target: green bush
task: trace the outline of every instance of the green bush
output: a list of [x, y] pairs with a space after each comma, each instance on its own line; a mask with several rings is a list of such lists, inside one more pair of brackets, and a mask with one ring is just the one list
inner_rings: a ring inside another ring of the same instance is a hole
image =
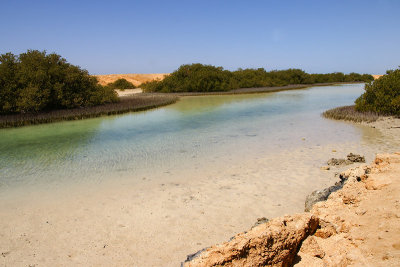
[[142, 84], [141, 88], [148, 92], [203, 92], [226, 91], [242, 88], [285, 86], [291, 84], [310, 84], [319, 83], [342, 82], [354, 82], [358, 81], [368, 82], [373, 80], [372, 76], [367, 74], [361, 75], [362, 74], [351, 73], [346, 75], [342, 73], [316, 74], [309, 74], [299, 69], [276, 70], [268, 72], [263, 68], [253, 69], [239, 69], [233, 72], [225, 70], [221, 67], [217, 67], [210, 65], [204, 65], [197, 63], [189, 65], [183, 65], [178, 69], [160, 81], [153, 81]]
[[232, 79], [232, 73], [223, 69], [222, 67], [217, 67], [209, 65], [195, 64], [183, 65], [177, 70], [163, 79], [162, 81], [153, 81], [142, 84], [141, 86], [145, 91], [154, 92], [196, 92], [225, 91], [231, 89], [232, 87], [230, 83]]
[[91, 106], [118, 101], [118, 97], [112, 89], [99, 85], [96, 78], [89, 75], [87, 71], [70, 64], [63, 58], [59, 55], [53, 53], [49, 54], [36, 50], [30, 50], [17, 56], [11, 53], [8, 53], [0, 55], [0, 114], [17, 113], [30, 113], [45, 110], [49, 110], [65, 108], [74, 108]]
[[373, 82], [366, 84], [365, 88], [365, 92], [355, 101], [356, 105], [356, 110], [361, 111], [366, 111], [375, 112], [379, 114], [388, 115], [400, 115], [400, 69], [386, 71], [388, 73]]
[[125, 90], [123, 89], [132, 89], [136, 88], [132, 83], [123, 78], [122, 78], [110, 83], [109, 83], [106, 85], [110, 88], [115, 89]]

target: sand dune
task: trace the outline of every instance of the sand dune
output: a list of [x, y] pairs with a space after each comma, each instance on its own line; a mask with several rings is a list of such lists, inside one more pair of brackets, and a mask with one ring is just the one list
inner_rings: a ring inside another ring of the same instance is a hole
[[136, 86], [138, 86], [143, 83], [148, 81], [157, 80], [162, 80], [169, 73], [158, 73], [154, 74], [118, 74], [98, 75], [93, 75], [98, 78], [100, 84], [103, 85], [116, 81], [118, 79], [123, 78], [130, 82]]
[[382, 76], [384, 75], [372, 75], [375, 80], [381, 77]]

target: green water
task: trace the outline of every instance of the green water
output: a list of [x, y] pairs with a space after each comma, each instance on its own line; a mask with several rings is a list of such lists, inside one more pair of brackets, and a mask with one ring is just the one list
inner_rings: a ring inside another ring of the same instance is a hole
[[12, 187], [22, 187], [26, 185], [58, 185], [68, 182], [76, 183], [81, 181], [100, 182], [105, 179], [113, 179], [124, 177], [132, 180], [158, 173], [164, 173], [181, 168], [200, 170], [219, 160], [235, 160], [256, 158], [263, 154], [302, 145], [300, 141], [304, 137], [318, 145], [337, 142], [366, 142], [366, 145], [375, 145], [373, 140], [365, 141], [363, 131], [353, 125], [324, 119], [319, 115], [325, 110], [333, 107], [352, 104], [363, 91], [363, 85], [359, 84], [318, 87], [301, 90], [286, 91], [274, 93], [231, 96], [215, 96], [185, 97], [174, 105], [150, 111], [78, 121], [57, 123], [11, 129], [0, 130], [0, 191]]

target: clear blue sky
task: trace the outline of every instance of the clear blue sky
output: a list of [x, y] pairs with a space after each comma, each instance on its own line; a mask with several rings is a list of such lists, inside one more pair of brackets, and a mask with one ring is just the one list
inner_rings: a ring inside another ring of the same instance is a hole
[[216, 65], [229, 69], [263, 67], [268, 70], [274, 69], [301, 68], [308, 72], [317, 73], [340, 71], [347, 73], [352, 71], [364, 73], [384, 73], [386, 69], [397, 68], [400, 64], [400, 0], [370, 0], [266, 1], [203, 0], [161, 1], [87, 1], [83, 0], [55, 1], [36, 1], [0, 0], [0, 53], [11, 52], [18, 54], [29, 49], [37, 49], [60, 54], [73, 64], [79, 65], [93, 74], [124, 73], [149, 73], [170, 72], [176, 69], [182, 64], [197, 62]]

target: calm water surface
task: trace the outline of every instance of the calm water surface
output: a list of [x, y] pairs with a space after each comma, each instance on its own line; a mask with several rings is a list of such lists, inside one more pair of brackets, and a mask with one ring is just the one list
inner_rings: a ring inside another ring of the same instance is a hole
[[345, 85], [321, 87], [273, 93], [231, 96], [207, 96], [182, 98], [178, 103], [167, 107], [140, 113], [135, 113], [78, 121], [57, 123], [11, 129], [0, 130], [0, 192], [11, 187], [22, 187], [28, 185], [50, 185], [57, 186], [66, 182], [76, 183], [82, 181], [99, 182], [120, 177], [131, 179], [140, 179], [144, 176], [167, 173], [180, 168], [199, 170], [212, 167], [215, 162], [226, 162], [226, 167], [240, 160], [255, 159], [264, 154], [302, 145], [306, 141], [318, 145], [344, 141], [349, 142], [362, 142], [373, 147], [377, 141], [373, 138], [369, 139], [364, 130], [351, 124], [324, 119], [319, 115], [325, 110], [333, 107], [352, 104], [363, 91], [363, 85], [359, 84]]

